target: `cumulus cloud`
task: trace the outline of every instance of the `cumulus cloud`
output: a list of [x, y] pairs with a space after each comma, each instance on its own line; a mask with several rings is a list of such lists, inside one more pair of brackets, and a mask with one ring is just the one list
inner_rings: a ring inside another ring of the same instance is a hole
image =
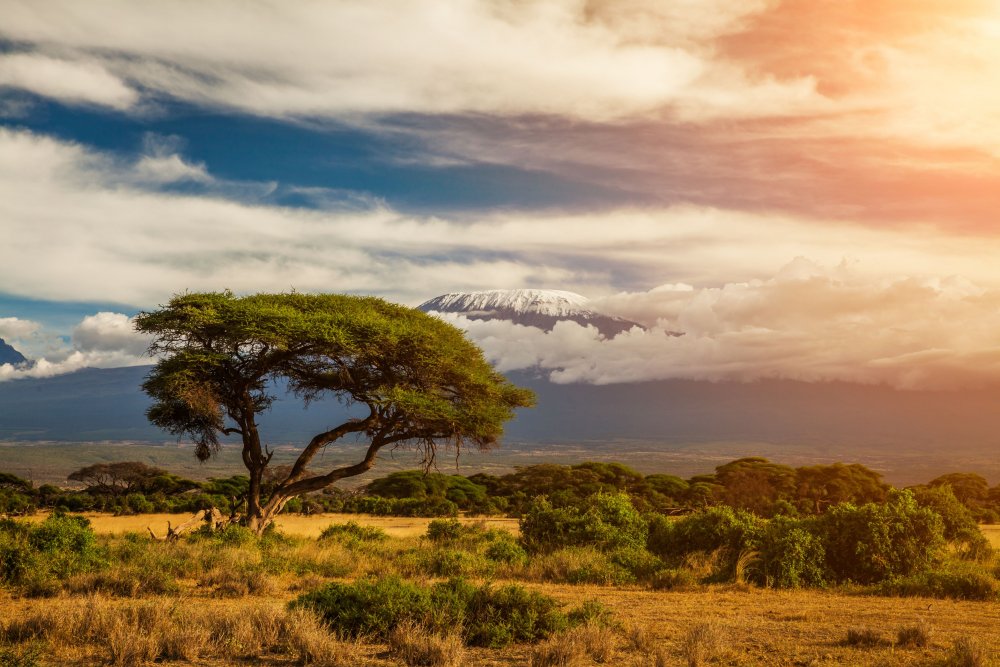
[[8, 341], [23, 339], [35, 334], [41, 327], [39, 323], [14, 317], [5, 317], [0, 319], [0, 337]]
[[150, 338], [134, 331], [132, 318], [120, 313], [100, 312], [86, 317], [73, 329], [71, 340], [67, 342], [52, 332], [45, 331], [38, 323], [20, 320], [5, 325], [6, 321], [17, 318], [6, 318], [0, 321], [0, 331], [11, 331], [13, 340], [20, 344], [19, 349], [29, 357], [31, 364], [27, 366], [0, 365], [0, 382], [19, 379], [50, 377], [76, 371], [85, 368], [108, 368], [147, 364], [150, 360], [146, 353]]
[[764, 378], [885, 384], [902, 389], [954, 389], [1000, 385], [1000, 289], [984, 289], [960, 278], [922, 280], [906, 277], [873, 279], [845, 265], [827, 268], [800, 257], [771, 278], [710, 288], [670, 285], [644, 292], [619, 293], [593, 303], [604, 311], [633, 318], [649, 325], [605, 340], [595, 329], [570, 322], [559, 322], [551, 332], [502, 321], [473, 321], [457, 315], [442, 315], [463, 328], [501, 371], [539, 367], [555, 382], [614, 383], [676, 378], [717, 381], [750, 381]]

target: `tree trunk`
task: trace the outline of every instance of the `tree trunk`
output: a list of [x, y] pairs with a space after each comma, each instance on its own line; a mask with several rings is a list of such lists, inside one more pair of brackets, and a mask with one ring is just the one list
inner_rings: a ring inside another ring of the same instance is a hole
[[259, 536], [263, 533], [285, 506], [290, 499], [291, 501], [291, 496], [274, 495], [263, 507], [258, 506], [258, 515], [248, 515], [247, 522], [247, 526]]

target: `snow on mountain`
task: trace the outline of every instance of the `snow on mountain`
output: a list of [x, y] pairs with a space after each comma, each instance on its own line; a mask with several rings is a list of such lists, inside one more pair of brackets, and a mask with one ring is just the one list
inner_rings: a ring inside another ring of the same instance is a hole
[[611, 337], [640, 325], [624, 319], [601, 314], [589, 308], [587, 297], [568, 291], [532, 289], [508, 289], [450, 293], [433, 298], [417, 307], [424, 312], [455, 313], [479, 320], [501, 319], [550, 331], [557, 321], [569, 320], [584, 325], [594, 325], [603, 336]]

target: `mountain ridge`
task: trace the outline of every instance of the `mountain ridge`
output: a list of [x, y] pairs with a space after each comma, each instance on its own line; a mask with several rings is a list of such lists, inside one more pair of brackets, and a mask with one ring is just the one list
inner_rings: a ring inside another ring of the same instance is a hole
[[593, 326], [604, 336], [610, 338], [636, 327], [643, 328], [641, 324], [621, 318], [600, 313], [588, 307], [589, 299], [577, 293], [561, 290], [525, 289], [496, 290], [448, 293], [426, 301], [417, 307], [424, 312], [450, 313], [464, 316], [474, 320], [504, 320], [549, 331], [560, 321], [572, 321], [584, 326]]
[[24, 364], [28, 362], [27, 358], [17, 350], [10, 345], [2, 338], [0, 338], [0, 365], [9, 363], [16, 366], [17, 365]]

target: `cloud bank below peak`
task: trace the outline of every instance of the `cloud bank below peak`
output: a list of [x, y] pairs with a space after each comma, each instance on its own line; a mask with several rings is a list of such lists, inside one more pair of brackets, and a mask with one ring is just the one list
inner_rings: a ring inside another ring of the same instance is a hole
[[643, 292], [619, 293], [593, 302], [600, 311], [647, 323], [648, 329], [634, 328], [613, 338], [602, 337], [596, 329], [565, 320], [548, 332], [502, 320], [481, 321], [454, 314], [440, 315], [465, 330], [501, 371], [540, 368], [552, 382], [606, 384], [671, 379], [744, 382], [765, 379], [882, 384], [899, 389], [962, 389], [1000, 386], [1000, 347], [995, 338], [1000, 326], [1000, 289], [984, 290], [962, 279], [922, 280], [906, 277], [873, 280], [844, 265], [827, 268], [799, 258], [771, 278], [710, 288], [670, 285]]

